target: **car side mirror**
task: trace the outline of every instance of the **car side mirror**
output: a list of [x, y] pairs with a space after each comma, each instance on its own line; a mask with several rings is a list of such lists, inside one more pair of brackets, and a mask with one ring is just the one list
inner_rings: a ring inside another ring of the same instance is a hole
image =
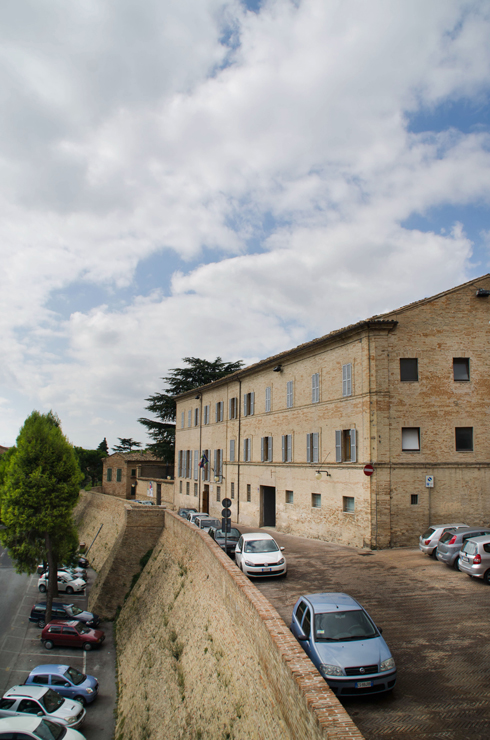
[[44, 713], [41, 711], [40, 710], [37, 714], [37, 716], [42, 717], [44, 716]]
[[299, 629], [297, 634], [296, 636], [297, 640], [302, 641], [307, 641], [308, 639], [307, 635], [302, 631], [304, 630]]
[[283, 551], [284, 551], [285, 548], [284, 547], [280, 547], [280, 550]]
[[383, 633], [383, 629], [381, 627], [377, 627], [378, 630], [381, 635]]

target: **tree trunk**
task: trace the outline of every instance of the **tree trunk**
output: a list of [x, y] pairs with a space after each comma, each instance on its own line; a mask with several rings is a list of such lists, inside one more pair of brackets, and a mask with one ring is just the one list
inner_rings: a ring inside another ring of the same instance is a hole
[[57, 579], [57, 566], [58, 564], [53, 549], [51, 539], [49, 533], [45, 533], [45, 540], [49, 573], [48, 582], [48, 587], [46, 595], [46, 613], [45, 620], [46, 624], [51, 621], [53, 599], [58, 596]]

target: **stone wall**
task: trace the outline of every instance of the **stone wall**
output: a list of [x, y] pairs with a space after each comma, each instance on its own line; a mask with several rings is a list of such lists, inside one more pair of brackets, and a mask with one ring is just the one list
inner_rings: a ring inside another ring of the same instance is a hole
[[165, 514], [165, 528], [151, 558], [125, 604], [117, 621], [118, 680], [119, 698], [116, 740], [197, 738], [213, 740], [295, 740], [323, 738], [361, 740], [361, 734], [268, 601], [208, 536], [167, 510]]
[[[85, 542], [90, 551], [87, 556], [91, 565], [95, 570], [99, 571], [109, 556], [118, 537], [124, 528], [126, 519], [125, 510], [125, 501], [112, 496], [92, 491], [88, 492], [81, 490], [79, 501], [74, 513], [75, 519], [79, 532], [79, 540]], [[93, 539], [96, 538], [92, 546]]]

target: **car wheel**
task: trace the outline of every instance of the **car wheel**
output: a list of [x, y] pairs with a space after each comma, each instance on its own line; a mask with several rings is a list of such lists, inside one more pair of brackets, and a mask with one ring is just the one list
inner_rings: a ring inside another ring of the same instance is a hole
[[44, 643], [44, 647], [49, 650], [53, 648], [54, 646], [53, 642], [49, 640], [46, 640]]
[[490, 569], [485, 572], [483, 579], [487, 585], [490, 585]]
[[454, 562], [453, 564], [453, 568], [457, 571], [459, 571], [460, 570], [459, 565], [459, 557], [457, 557]]
[[45, 593], [47, 589], [45, 584], [40, 584], [39, 586], [39, 590], [41, 593]]
[[83, 649], [86, 651], [90, 651], [92, 648], [92, 644], [88, 642], [85, 642], [83, 645]]
[[74, 593], [74, 589], [70, 586], [67, 586], [66, 591], [66, 593], [71, 595], [72, 594]]
[[435, 559], [437, 559], [437, 548], [434, 548], [429, 555]]
[[41, 619], [42, 620], [39, 620], [37, 624], [38, 628], [43, 629], [45, 626], [45, 621]]
[[81, 696], [76, 696], [75, 695], [74, 700], [77, 701], [85, 707], [86, 705], [86, 701], [85, 697]]

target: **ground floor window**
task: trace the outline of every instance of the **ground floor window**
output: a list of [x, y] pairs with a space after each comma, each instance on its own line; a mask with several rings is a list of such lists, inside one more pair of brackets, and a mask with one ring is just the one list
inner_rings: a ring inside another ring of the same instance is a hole
[[235, 498], [235, 483], [233, 482], [231, 482], [230, 487], [230, 498], [233, 499]]
[[416, 494], [411, 494], [411, 505], [417, 505], [418, 503], [418, 495]]
[[315, 508], [320, 508], [321, 506], [321, 494], [313, 493], [312, 496], [312, 507]]
[[247, 484], [247, 502], [251, 502], [251, 484]]
[[294, 495], [292, 490], [286, 490], [285, 493], [285, 503], [288, 504], [293, 504]]
[[217, 486], [216, 489], [216, 501], [219, 502], [221, 501], [221, 486]]
[[188, 482], [186, 482], [186, 495], [190, 495], [190, 483]]
[[197, 497], [198, 495], [198, 484], [196, 483], [194, 483], [194, 496]]
[[459, 428], [455, 428], [455, 435], [456, 451], [473, 451], [473, 427], [461, 427]]
[[183, 490], [183, 485], [182, 481], [183, 480], [179, 481], [179, 493], [182, 494]]
[[354, 497], [343, 497], [343, 512], [350, 513], [354, 513], [355, 509], [355, 501]]

